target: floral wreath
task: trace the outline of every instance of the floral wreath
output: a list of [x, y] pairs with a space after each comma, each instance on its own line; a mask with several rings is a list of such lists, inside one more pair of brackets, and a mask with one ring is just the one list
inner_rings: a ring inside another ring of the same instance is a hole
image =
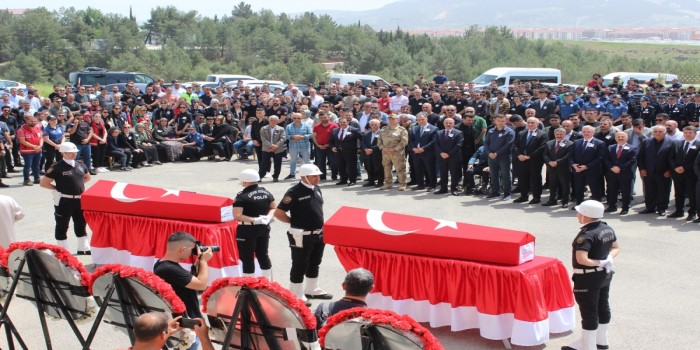
[[388, 325], [393, 327], [398, 330], [414, 334], [422, 344], [424, 350], [445, 350], [438, 339], [433, 336], [432, 333], [409, 316], [405, 315], [400, 315], [388, 310], [371, 309], [360, 307], [354, 308], [342, 311], [328, 318], [327, 322], [319, 332], [319, 341], [321, 346], [325, 346], [325, 338], [329, 331], [335, 326], [343, 322], [353, 319], [360, 318], [364, 319], [364, 323], [380, 325]]
[[[27, 241], [25, 242], [17, 242], [11, 243], [7, 250], [0, 250], [0, 264], [9, 271], [9, 258], [12, 252], [16, 250], [25, 250], [33, 249], [41, 251], [46, 254], [53, 256], [65, 266], [71, 273], [76, 280], [80, 282], [81, 286], [88, 288], [91, 280], [91, 274], [85, 268], [83, 264], [66, 249], [62, 247], [41, 242], [33, 242]], [[85, 324], [97, 312], [98, 307], [90, 292], [90, 295], [86, 297], [86, 315], [78, 319], [74, 320], [76, 324]]]
[[203, 311], [207, 313], [207, 305], [210, 297], [217, 291], [222, 288], [230, 286], [246, 287], [250, 289], [263, 290], [271, 291], [281, 298], [284, 304], [298, 313], [302, 320], [303, 325], [308, 329], [315, 329], [316, 325], [316, 319], [309, 308], [305, 304], [292, 293], [277, 283], [271, 282], [265, 278], [261, 277], [230, 277], [226, 278], [220, 278], [214, 281], [210, 287], [202, 294]]
[[85, 268], [82, 263], [67, 250], [65, 248], [41, 242], [30, 242], [19, 242], [11, 243], [6, 251], [2, 254], [0, 263], [4, 266], [9, 268], [9, 258], [12, 252], [16, 250], [26, 250], [33, 249], [40, 250], [45, 252], [50, 251], [55, 258], [61, 262], [67, 267], [75, 271], [79, 274], [79, 280], [82, 285], [87, 287], [90, 283], [90, 273]]
[[[144, 285], [163, 299], [171, 308], [173, 313], [178, 314], [182, 314], [186, 311], [186, 307], [182, 301], [175, 293], [172, 286], [153, 273], [142, 269], [119, 264], [109, 264], [99, 267], [92, 275], [92, 279], [90, 282], [89, 290], [92, 295], [93, 287], [96, 280], [101, 277], [108, 274], [115, 274], [123, 278], [136, 278]], [[188, 349], [196, 340], [196, 335], [191, 329], [183, 328], [182, 334], [176, 347], [182, 350]]]

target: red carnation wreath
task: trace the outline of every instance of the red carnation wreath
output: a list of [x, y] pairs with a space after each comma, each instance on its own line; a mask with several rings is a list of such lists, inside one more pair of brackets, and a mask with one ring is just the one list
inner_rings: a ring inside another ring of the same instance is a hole
[[49, 250], [55, 255], [53, 256], [69, 268], [78, 272], [80, 276], [80, 283], [84, 286], [89, 286], [91, 279], [91, 275], [85, 268], [82, 263], [67, 250], [65, 248], [41, 242], [16, 242], [11, 244], [1, 257], [1, 264], [6, 267], [8, 267], [8, 259], [12, 252], [16, 250], [27, 250], [31, 249], [42, 250]]
[[424, 350], [445, 350], [438, 339], [433, 336], [431, 332], [407, 315], [400, 315], [388, 310], [371, 309], [358, 307], [342, 311], [328, 318], [327, 322], [319, 332], [319, 341], [321, 346], [325, 346], [325, 338], [330, 329], [339, 324], [346, 321], [357, 318], [362, 318], [372, 324], [381, 325], [390, 325], [396, 329], [412, 333], [417, 336], [422, 343]]
[[185, 305], [175, 293], [171, 286], [155, 274], [142, 269], [127, 266], [119, 264], [108, 264], [97, 269], [92, 275], [92, 279], [89, 285], [90, 294], [92, 294], [94, 282], [103, 275], [110, 274], [115, 274], [124, 278], [135, 278], [148, 287], [161, 297], [171, 306], [173, 313], [184, 313], [186, 309]]
[[202, 294], [203, 311], [206, 313], [209, 298], [217, 291], [222, 288], [230, 286], [246, 287], [250, 289], [271, 291], [281, 298], [286, 303], [289, 308], [295, 310], [300, 316], [304, 325], [308, 329], [315, 329], [316, 325], [316, 320], [310, 309], [306, 306], [304, 302], [299, 299], [292, 293], [277, 283], [271, 282], [265, 278], [259, 277], [238, 277], [236, 278], [230, 277], [228, 278], [220, 278], [214, 281], [210, 287]]

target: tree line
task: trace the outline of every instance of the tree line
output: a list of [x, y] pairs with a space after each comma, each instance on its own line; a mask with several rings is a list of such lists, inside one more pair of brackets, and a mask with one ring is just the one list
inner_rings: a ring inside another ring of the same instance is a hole
[[361, 23], [344, 26], [336, 24], [331, 17], [308, 12], [295, 16], [276, 14], [269, 10], [253, 11], [249, 4], [241, 2], [229, 12], [211, 17], [202, 16], [195, 11], [181, 11], [173, 6], [152, 8], [149, 20], [140, 25], [134, 17], [102, 12], [97, 8], [76, 9], [72, 7], [53, 11], [40, 7], [17, 16], [3, 10], [0, 15], [0, 78], [32, 83], [43, 82], [66, 82], [69, 73], [90, 66], [104, 67], [110, 70], [138, 71], [166, 79], [199, 80], [212, 73], [243, 73], [263, 79], [302, 83], [326, 80], [324, 62], [344, 62], [335, 71], [378, 75], [389, 81], [412, 82], [420, 72], [429, 77], [437, 70], [444, 70], [451, 80], [469, 81], [490, 68], [501, 66], [545, 67], [562, 69], [564, 83], [585, 84], [593, 72], [632, 71], [673, 73], [680, 75], [694, 75], [700, 68], [700, 63], [652, 59], [637, 56], [608, 54], [582, 48], [574, 42], [566, 43], [516, 38], [507, 27], [470, 27], [460, 36], [437, 38], [409, 33], [398, 28], [392, 32], [377, 31]]

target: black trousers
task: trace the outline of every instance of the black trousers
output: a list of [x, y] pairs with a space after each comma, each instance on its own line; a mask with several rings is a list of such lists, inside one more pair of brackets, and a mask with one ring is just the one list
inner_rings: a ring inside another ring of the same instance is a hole
[[670, 200], [671, 178], [664, 177], [663, 174], [649, 174], [643, 178], [644, 186], [644, 197], [646, 210], [667, 210]]
[[455, 158], [450, 158], [444, 159], [439, 156], [438, 160], [441, 177], [440, 178], [440, 190], [447, 190], [448, 172], [451, 179], [451, 184], [450, 188], [452, 191], [456, 191], [460, 181], [461, 163], [461, 159]]
[[571, 184], [571, 180], [572, 176], [567, 163], [564, 165], [560, 165], [555, 168], [547, 167], [547, 171], [550, 194], [549, 201], [556, 201], [559, 196], [562, 200], [562, 203], [568, 203], [570, 198]]
[[584, 199], [585, 186], [588, 185], [591, 192], [591, 198], [598, 201], [602, 201], [602, 195], [600, 181], [600, 168], [595, 168], [593, 169], [588, 169], [584, 171], [576, 173], [576, 172], [573, 173], [574, 185], [574, 195], [576, 204], [580, 204]]
[[573, 290], [575, 299], [578, 305], [582, 319], [582, 328], [585, 330], [596, 330], [599, 324], [609, 324], [611, 317], [611, 313], [609, 303], [609, 292], [613, 273], [608, 273], [604, 270], [602, 271], [584, 274], [574, 274], [572, 278], [574, 285]]
[[335, 153], [340, 182], [348, 182], [355, 183], [357, 179], [357, 149], [341, 149]]
[[182, 152], [180, 156], [180, 159], [192, 161], [199, 161], [201, 157], [201, 151], [199, 147], [193, 146], [183, 146]]
[[607, 202], [610, 207], [617, 207], [618, 193], [621, 193], [622, 197], [622, 209], [629, 209], [631, 200], [632, 176], [630, 173], [622, 174], [616, 174], [610, 171], [607, 172], [606, 177], [608, 190], [607, 195]]
[[67, 240], [67, 233], [71, 217], [73, 220], [74, 226], [74, 230], [76, 237], [83, 237], [87, 235], [86, 230], [86, 224], [81, 207], [80, 199], [61, 198], [58, 206], [54, 206], [55, 210], [55, 219], [56, 223], [55, 230], [55, 240]]
[[473, 190], [476, 186], [474, 178], [476, 174], [477, 175], [481, 176], [482, 181], [481, 185], [481, 189], [485, 190], [487, 188], [489, 181], [489, 173], [482, 171], [486, 166], [477, 166], [471, 169], [467, 169], [464, 174], [464, 184], [465, 190]]
[[[105, 163], [106, 156], [107, 150], [107, 144], [102, 144], [98, 143], [97, 145], [91, 147], [92, 164], [92, 168], [95, 169], [102, 167], [104, 167]], [[48, 159], [47, 164], [48, 166]]]
[[317, 278], [319, 274], [319, 267], [322, 261], [325, 245], [323, 241], [323, 234], [312, 234], [303, 236], [303, 242], [302, 247], [296, 247], [295, 242], [291, 234], [287, 234], [290, 243], [291, 251], [292, 265], [290, 273], [290, 281], [293, 283], [302, 283], [305, 276], [309, 278]]
[[698, 180], [694, 173], [692, 173], [692, 168], [690, 171], [682, 174], [673, 174], [673, 182], [675, 201], [675, 211], [684, 212], [685, 198], [688, 198], [689, 204], [688, 214], [693, 214], [697, 213], [696, 200], [696, 192], [695, 187]]
[[138, 148], [142, 150], [146, 157], [146, 161], [151, 163], [157, 161], [159, 161], [159, 157], [157, 149], [153, 144], [149, 146], [142, 145]]
[[372, 153], [371, 155], [366, 155], [363, 150], [362, 154], [363, 162], [368, 176], [367, 181], [371, 183], [383, 183], [384, 179], [384, 175], [382, 163], [382, 156], [381, 152]]
[[[48, 170], [54, 163], [59, 161], [63, 159], [61, 155], [54, 147], [47, 144], [44, 144], [44, 156], [45, 162], [44, 167], [44, 171], [48, 171]], [[94, 150], [93, 152], [93, 156], [95, 154]]]
[[273, 152], [263, 152], [262, 157], [262, 165], [259, 174], [262, 179], [271, 168], [274, 162], [274, 168], [272, 176], [275, 180], [278, 178], [281, 172], [282, 164], [282, 160], [286, 153], [284, 152], [275, 153]]
[[412, 177], [411, 180], [416, 180], [418, 186], [423, 188], [426, 184], [426, 178], [427, 180], [427, 187], [431, 188], [435, 188], [437, 184], [437, 181], [435, 169], [436, 161], [434, 153], [430, 151], [425, 152], [420, 154], [414, 154], [414, 161], [415, 171], [414, 173], [415, 177]]
[[518, 181], [518, 186], [521, 191], [521, 196], [527, 197], [531, 191], [533, 198], [540, 199], [542, 192], [542, 168], [543, 164], [542, 160], [530, 159], [525, 161], [516, 161], [519, 163], [520, 171]]
[[269, 241], [270, 237], [270, 225], [238, 225], [236, 233], [236, 241], [239, 254], [243, 267], [243, 273], [250, 274], [255, 273], [255, 266], [254, 259], [257, 257], [261, 270], [269, 270], [271, 267], [271, 261], [268, 254]]

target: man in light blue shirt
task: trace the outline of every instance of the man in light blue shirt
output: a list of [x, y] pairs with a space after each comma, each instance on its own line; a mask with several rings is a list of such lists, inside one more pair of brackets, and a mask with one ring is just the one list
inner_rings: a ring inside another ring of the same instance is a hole
[[300, 156], [302, 160], [302, 165], [310, 162], [310, 140], [312, 133], [311, 128], [306, 124], [302, 122], [302, 117], [301, 113], [292, 113], [292, 119], [293, 123], [289, 124], [285, 129], [287, 139], [289, 142], [288, 149], [290, 157], [290, 174], [284, 179], [294, 179], [296, 171], [297, 162]]

